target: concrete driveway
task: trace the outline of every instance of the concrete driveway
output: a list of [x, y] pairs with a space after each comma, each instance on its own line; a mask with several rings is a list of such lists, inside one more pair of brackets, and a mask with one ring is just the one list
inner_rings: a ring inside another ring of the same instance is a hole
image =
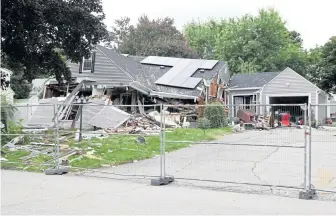
[[311, 214], [318, 215], [325, 214], [336, 215], [336, 206], [334, 202], [324, 201], [311, 201], [275, 196], [269, 196], [205, 190], [197, 188], [181, 187], [173, 185], [162, 187], [155, 187], [148, 184], [136, 183], [114, 180], [103, 178], [92, 178], [81, 176], [75, 176], [70, 174], [61, 176], [47, 176], [43, 174], [11, 171], [5, 171], [1, 170], [1, 215], [115, 215], [127, 214], [146, 215], [169, 215], [176, 214], [180, 215], [191, 214], [195, 215], [234, 214], [296, 214], [307, 215]]
[[[304, 177], [304, 133], [302, 129], [279, 128], [267, 131], [246, 131], [242, 133], [229, 135], [225, 136], [216, 143], [196, 144], [184, 149], [166, 154], [166, 173], [176, 178], [175, 184], [204, 187], [217, 189], [223, 189], [229, 191], [237, 191], [253, 193], [271, 194], [275, 194], [287, 196], [298, 197], [299, 189], [292, 189], [303, 187]], [[336, 191], [336, 138], [330, 132], [313, 129], [312, 148], [312, 184], [319, 189]], [[158, 176], [160, 172], [160, 162], [159, 157], [152, 159], [101, 170], [108, 173], [86, 173], [86, 175], [106, 176], [129, 179], [134, 178], [139, 179], [139, 177], [133, 177], [131, 175]], [[336, 193], [321, 194], [320, 199], [336, 200]], [[279, 187], [255, 186], [257, 185], [270, 185]], [[123, 175], [114, 175], [106, 174], [112, 172]], [[168, 141], [166, 145], [175, 145]], [[169, 134], [167, 134], [167, 140], [169, 140]], [[245, 184], [235, 184], [237, 183], [247, 183]], [[125, 174], [130, 176], [124, 177]]]

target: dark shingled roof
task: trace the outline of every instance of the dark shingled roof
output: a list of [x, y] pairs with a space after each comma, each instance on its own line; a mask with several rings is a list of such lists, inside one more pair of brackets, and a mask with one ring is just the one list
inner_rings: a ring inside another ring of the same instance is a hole
[[[201, 92], [196, 88], [202, 86], [202, 81], [193, 89], [174, 87], [155, 84], [155, 82], [171, 68], [167, 66], [162, 69], [157, 65], [142, 64], [139, 62], [146, 58], [142, 56], [136, 56], [128, 55], [127, 57], [105, 47], [99, 46], [99, 49], [109, 58], [124, 71], [135, 81], [137, 81], [143, 85], [155, 91], [168, 93], [193, 96], [197, 97]], [[227, 63], [219, 61], [212, 70], [205, 70], [205, 72], [201, 74], [200, 70], [197, 71], [191, 76], [194, 77], [204, 78], [208, 80], [215, 76]]]
[[[142, 65], [142, 70], [137, 72], [136, 80], [152, 89], [152, 90], [160, 92], [164, 92], [176, 94], [195, 96], [199, 96], [200, 92], [197, 88], [202, 86], [202, 81], [193, 89], [180, 88], [155, 84], [156, 81], [168, 71], [173, 67], [165, 66], [162, 70], [159, 65], [141, 64], [140, 62], [147, 57], [133, 56], [129, 56], [127, 57], [133, 59]], [[208, 80], [214, 77], [220, 69], [222, 69], [227, 63], [219, 61], [212, 70], [206, 70], [202, 74], [199, 69], [191, 76], [193, 77], [204, 78]]]
[[231, 78], [229, 84], [229, 88], [247, 88], [262, 87], [266, 84], [270, 82], [273, 78], [277, 76], [280, 72], [256, 72], [258, 73], [244, 74], [234, 74]]

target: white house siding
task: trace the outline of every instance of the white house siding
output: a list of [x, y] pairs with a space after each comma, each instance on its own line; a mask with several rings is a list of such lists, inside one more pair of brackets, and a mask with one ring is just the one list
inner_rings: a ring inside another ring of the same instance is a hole
[[[266, 85], [264, 87], [262, 91], [262, 103], [267, 103], [267, 96], [275, 95], [279, 96], [283, 95], [283, 97], [290, 96], [294, 96], [296, 95], [301, 96], [305, 95], [310, 97], [309, 102], [312, 104], [323, 103], [327, 103], [327, 98], [323, 96], [318, 100], [318, 96], [317, 91], [320, 91], [320, 89], [312, 83], [291, 69], [287, 68], [283, 71], [276, 77]], [[318, 111], [318, 118], [321, 119], [322, 115], [326, 115], [326, 111]], [[320, 94], [323, 95], [325, 93], [321, 92]]]
[[[233, 108], [234, 102], [233, 97], [236, 96], [244, 96], [256, 94], [256, 92], [259, 90], [255, 89], [251, 89], [253, 90], [237, 90], [229, 91], [228, 94], [229, 108], [230, 106], [229, 112], [229, 116], [234, 117], [233, 110], [234, 110]], [[257, 102], [259, 97], [259, 96], [257, 93], [256, 98], [257, 96]], [[259, 111], [259, 109], [256, 110]]]
[[[322, 106], [318, 106], [318, 116], [317, 120], [319, 124], [324, 124], [325, 120], [325, 119], [327, 116], [327, 105], [320, 105]], [[327, 101], [327, 97], [324, 93], [320, 93], [319, 95], [318, 93], [318, 103], [320, 104], [324, 104], [328, 103], [325, 101]]]
[[336, 115], [336, 94], [331, 94], [331, 98], [328, 100], [328, 104], [329, 104], [327, 108], [327, 116], [330, 117], [332, 116], [330, 115]]
[[126, 74], [99, 50], [97, 50], [96, 53], [94, 69], [94, 73], [91, 73], [91, 71], [83, 71], [80, 75], [79, 70], [79, 64], [68, 62], [67, 64], [72, 74], [72, 77], [86, 77], [88, 78], [96, 81], [95, 85], [106, 85], [106, 87], [128, 86], [132, 80], [127, 74]]
[[[287, 96], [290, 95], [295, 96], [295, 94], [299, 94], [297, 95], [303, 94], [301, 95], [306, 94], [310, 96], [311, 103], [314, 104], [317, 102], [316, 97], [316, 91], [319, 90], [315, 85], [311, 83], [303, 77], [291, 69], [287, 68], [265, 86], [262, 91], [262, 103], [266, 103], [267, 101], [266, 102], [267, 95], [284, 95], [285, 98], [287, 94]], [[285, 84], [289, 84], [288, 86]]]
[[331, 114], [336, 115], [336, 101], [335, 100], [331, 100], [333, 101], [330, 101], [330, 106], [329, 104], [327, 111], [328, 109], [328, 117], [332, 116], [331, 115]]

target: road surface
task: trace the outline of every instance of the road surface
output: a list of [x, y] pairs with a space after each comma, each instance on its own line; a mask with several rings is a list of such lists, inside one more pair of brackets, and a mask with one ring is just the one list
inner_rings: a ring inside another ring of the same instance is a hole
[[36, 215], [61, 214], [66, 215], [75, 214], [79, 215], [100, 214], [148, 214], [152, 215], [165, 214], [278, 214], [336, 214], [336, 207], [335, 203], [330, 201], [302, 200], [277, 196], [270, 196], [217, 191], [186, 187], [181, 187], [174, 185], [159, 187], [150, 186], [148, 182], [144, 183], [137, 183], [126, 181], [115, 180], [104, 178], [96, 178], [84, 176], [67, 175], [59, 176], [47, 176], [42, 174], [1, 170], [1, 215], [23, 215], [27, 214], [32, 215]]

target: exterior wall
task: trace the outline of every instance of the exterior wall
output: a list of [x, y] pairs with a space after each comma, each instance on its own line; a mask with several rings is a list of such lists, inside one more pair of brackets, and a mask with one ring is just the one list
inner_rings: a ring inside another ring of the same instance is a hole
[[86, 77], [93, 80], [97, 80], [96, 81], [95, 85], [106, 85], [106, 87], [124, 86], [128, 86], [132, 81], [132, 79], [127, 75], [108, 58], [99, 50], [96, 50], [95, 62], [94, 69], [94, 73], [91, 73], [91, 71], [83, 71], [80, 75], [79, 70], [79, 64], [77, 64], [69, 62], [67, 64], [72, 74], [72, 77]]
[[262, 90], [262, 94], [261, 103], [266, 105], [267, 101], [267, 95], [277, 94], [278, 95], [290, 95], [295, 96], [296, 93], [301, 94], [305, 94], [310, 97], [310, 101], [313, 105], [317, 103], [317, 96], [316, 91], [319, 90], [316, 86], [297, 73], [291, 69], [287, 68], [282, 72], [270, 82], [266, 85], [264, 87]]
[[233, 100], [233, 96], [246, 95], [251, 95], [256, 94], [254, 93], [258, 90], [232, 90], [234, 91], [230, 91], [229, 90], [228, 95], [229, 104], [232, 105], [234, 101]]
[[[319, 125], [324, 124], [325, 120], [327, 117], [327, 106], [325, 105], [320, 105], [322, 106], [318, 106], [317, 113], [318, 111], [317, 122]], [[319, 94], [318, 95], [318, 104], [327, 104], [327, 96], [325, 94], [321, 93]]]
[[329, 101], [328, 99], [328, 104], [330, 104], [327, 108], [327, 116], [330, 117], [332, 116], [330, 115], [334, 115], [335, 117], [336, 113], [336, 93]]
[[[255, 94], [258, 99], [259, 95], [260, 94], [256, 93], [257, 89], [252, 89], [250, 90], [237, 90], [229, 91], [228, 94], [228, 98], [229, 112], [229, 116], [234, 117], [235, 117], [234, 108], [234, 96], [240, 96], [253, 95]], [[259, 113], [259, 109], [257, 109], [257, 113]]]

